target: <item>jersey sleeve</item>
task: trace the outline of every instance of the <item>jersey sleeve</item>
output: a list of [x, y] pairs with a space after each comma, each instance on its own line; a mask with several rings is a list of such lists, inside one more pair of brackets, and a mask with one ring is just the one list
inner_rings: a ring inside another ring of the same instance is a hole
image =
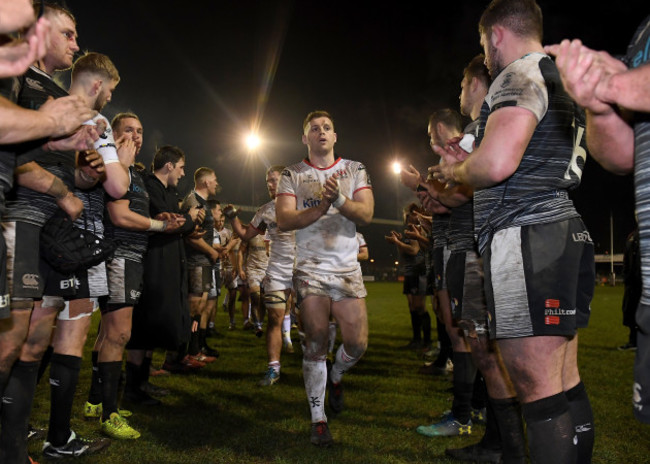
[[185, 213], [189, 212], [190, 209], [199, 205], [199, 203], [195, 196], [193, 192], [190, 192], [183, 200], [182, 204], [181, 205], [181, 212]]
[[266, 229], [267, 229], [267, 225], [264, 219], [264, 208], [259, 208], [251, 221], [251, 225], [260, 233], [265, 233]]
[[[542, 120], [548, 108], [548, 92], [539, 65], [539, 60], [530, 55], [511, 64], [498, 75], [490, 87], [490, 91], [486, 98], [492, 112], [504, 107], [516, 106], [527, 109], [532, 112], [538, 122]], [[548, 59], [547, 56], [540, 59]]]
[[278, 186], [277, 195], [285, 195], [296, 196], [295, 188], [294, 185], [292, 172], [288, 169], [284, 169], [282, 173], [280, 181]]
[[359, 191], [365, 189], [372, 189], [370, 178], [367, 170], [365, 166], [359, 162], [355, 173], [354, 182], [354, 186], [353, 195]]
[[367, 246], [367, 244], [364, 237], [361, 233], [357, 232], [356, 235], [357, 240], [359, 248], [360, 249]]

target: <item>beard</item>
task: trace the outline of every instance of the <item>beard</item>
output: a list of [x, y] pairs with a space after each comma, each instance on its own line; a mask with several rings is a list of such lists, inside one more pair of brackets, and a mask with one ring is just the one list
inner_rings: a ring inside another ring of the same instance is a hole
[[504, 66], [501, 59], [500, 52], [491, 44], [493, 43], [488, 43], [487, 57], [488, 55], [490, 60], [487, 60], [487, 65], [489, 73], [492, 79], [493, 79], [503, 70]]

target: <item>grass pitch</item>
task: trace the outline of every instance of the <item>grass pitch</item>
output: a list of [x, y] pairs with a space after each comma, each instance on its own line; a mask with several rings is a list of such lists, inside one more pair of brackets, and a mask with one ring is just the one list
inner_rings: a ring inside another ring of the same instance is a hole
[[[264, 341], [241, 329], [241, 319], [235, 331], [227, 331], [227, 316], [220, 308], [217, 318], [218, 337], [208, 340], [222, 352], [219, 360], [194, 374], [154, 378], [153, 382], [172, 391], [160, 407], [134, 407], [130, 422], [143, 436], [135, 441], [114, 442], [102, 454], [76, 459], [78, 463], [245, 463], [308, 464], [317, 463], [354, 464], [455, 462], [444, 458], [444, 448], [463, 446], [479, 440], [484, 429], [476, 426], [471, 437], [425, 438], [414, 431], [418, 425], [432, 423], [450, 404], [451, 376], [437, 377], [419, 375], [417, 371], [422, 362], [414, 352], [400, 349], [410, 339], [410, 322], [405, 298], [398, 283], [369, 283], [367, 301], [370, 326], [369, 348], [365, 356], [345, 378], [346, 410], [337, 416], [328, 416], [335, 445], [328, 449], [318, 449], [309, 443], [309, 414], [301, 372], [301, 357], [299, 348], [294, 355], [283, 354], [281, 381], [270, 387], [256, 386], [266, 368]], [[650, 428], [633, 419], [631, 406], [633, 354], [615, 349], [627, 340], [627, 330], [621, 323], [622, 287], [598, 287], [593, 301], [590, 327], [580, 332], [580, 369], [594, 409], [596, 433], [594, 463], [650, 463]], [[99, 423], [83, 421], [82, 412], [90, 382], [90, 352], [96, 331], [96, 319], [88, 341], [73, 413], [73, 429], [81, 436], [99, 435]], [[44, 379], [38, 387], [31, 423], [37, 427], [47, 428], [49, 409], [48, 384]], [[40, 453], [42, 442], [31, 442], [30, 451], [35, 460], [44, 461]], [[163, 353], [156, 352], [154, 364], [162, 363]]]

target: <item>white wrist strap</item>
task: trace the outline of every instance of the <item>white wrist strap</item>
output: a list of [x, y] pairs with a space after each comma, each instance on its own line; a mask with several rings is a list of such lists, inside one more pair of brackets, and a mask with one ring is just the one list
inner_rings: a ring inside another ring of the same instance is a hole
[[340, 194], [339, 195], [336, 200], [331, 205], [338, 209], [339, 208], [347, 201], [347, 197], [344, 196], [346, 195]]

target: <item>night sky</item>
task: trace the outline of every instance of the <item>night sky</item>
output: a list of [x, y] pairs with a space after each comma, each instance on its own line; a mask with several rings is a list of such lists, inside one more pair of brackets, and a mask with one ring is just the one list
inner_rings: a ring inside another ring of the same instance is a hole
[[[372, 177], [376, 201], [375, 218], [396, 220], [398, 210], [412, 198], [410, 192], [398, 185], [389, 165], [394, 160], [411, 163], [423, 171], [433, 160], [426, 133], [427, 116], [435, 109], [446, 107], [457, 109], [462, 69], [480, 51], [477, 23], [487, 1], [426, 2], [298, 1], [117, 1], [103, 2], [67, 1], [77, 19], [81, 49], [105, 53], [115, 62], [122, 79], [104, 113], [109, 118], [119, 111], [135, 111], [144, 123], [145, 141], [139, 160], [149, 165], [156, 146], [171, 144], [181, 147], [187, 155], [187, 177], [181, 181], [180, 190], [185, 194], [192, 186], [191, 175], [200, 165], [214, 168], [223, 189], [218, 198], [224, 203], [259, 206], [268, 200], [264, 179], [266, 165], [295, 163], [307, 154], [300, 140], [303, 117], [310, 111], [323, 108], [333, 115], [338, 136], [337, 155], [365, 162]], [[545, 44], [578, 36], [590, 47], [621, 55], [639, 23], [650, 11], [647, 1], [610, 2], [539, 0], [544, 14]], [[633, 226], [632, 177], [616, 177], [606, 173], [590, 159], [576, 201], [600, 253], [609, 250], [609, 210], [614, 212], [616, 251], [622, 251], [624, 239]], [[371, 226], [361, 230], [369, 241], [371, 256], [381, 262], [396, 254], [382, 239], [389, 227]], [[263, 145], [252, 155], [243, 144], [244, 135], [257, 126]]]

